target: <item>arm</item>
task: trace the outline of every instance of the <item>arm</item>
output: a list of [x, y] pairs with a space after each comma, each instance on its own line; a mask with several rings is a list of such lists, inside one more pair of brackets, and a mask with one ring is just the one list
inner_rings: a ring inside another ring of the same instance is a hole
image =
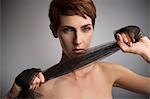
[[121, 66], [116, 66], [116, 70], [114, 71], [118, 72], [116, 74], [118, 75], [115, 75], [117, 79], [116, 80], [114, 85], [121, 88], [126, 89], [130, 91], [131, 91], [142, 94], [149, 95], [150, 95], [150, 78], [142, 76], [139, 75], [129, 70], [128, 69]]
[[[144, 36], [143, 32], [136, 32], [132, 31], [132, 29], [134, 30], [136, 29], [126, 28], [126, 27], [122, 30], [124, 31], [120, 30], [117, 33], [117, 42], [123, 52], [127, 53], [131, 53], [139, 55], [145, 60], [149, 63], [150, 63], [150, 39], [149, 41], [148, 37]], [[117, 73], [116, 77], [117, 77], [115, 84], [116, 86], [132, 91], [144, 94], [146, 94], [150, 95], [150, 78], [138, 75], [131, 71], [121, 66], [117, 66], [117, 67], [114, 71], [118, 72]], [[138, 33], [137, 35], [133, 33]], [[136, 37], [136, 42], [135, 40]]]
[[135, 73], [123, 66], [116, 64], [101, 62], [101, 64], [99, 65], [105, 72], [104, 71], [106, 78], [107, 78], [112, 82], [114, 87], [118, 87], [134, 92], [146, 95], [150, 95], [150, 78], [139, 75]]

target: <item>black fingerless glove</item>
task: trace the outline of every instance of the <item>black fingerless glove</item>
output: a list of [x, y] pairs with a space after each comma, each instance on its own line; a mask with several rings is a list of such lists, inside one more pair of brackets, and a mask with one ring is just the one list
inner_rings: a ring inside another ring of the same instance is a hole
[[139, 27], [135, 26], [129, 26], [122, 28], [116, 31], [115, 31], [114, 35], [117, 40], [117, 34], [120, 33], [118, 34], [125, 33], [129, 33], [129, 36], [132, 38], [133, 42], [138, 42], [140, 39], [141, 38], [145, 35], [144, 34]]
[[15, 79], [15, 83], [19, 86], [24, 90], [28, 90], [30, 88], [30, 84], [31, 84], [33, 79], [35, 79], [33, 78], [37, 76], [36, 75], [40, 72], [42, 71], [39, 69], [33, 68], [31, 69], [27, 69], [20, 73]]

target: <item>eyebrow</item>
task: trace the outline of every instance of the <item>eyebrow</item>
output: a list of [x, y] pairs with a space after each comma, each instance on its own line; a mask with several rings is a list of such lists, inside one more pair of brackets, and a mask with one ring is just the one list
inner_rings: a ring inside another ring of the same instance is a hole
[[87, 25], [83, 25], [81, 28], [87, 27], [88, 26], [92, 26], [92, 24], [85, 24]]
[[[71, 28], [75, 28], [72, 26], [65, 25], [61, 27], [65, 28], [63, 27]], [[80, 27], [83, 28], [88, 26], [92, 26], [92, 24], [87, 24]]]

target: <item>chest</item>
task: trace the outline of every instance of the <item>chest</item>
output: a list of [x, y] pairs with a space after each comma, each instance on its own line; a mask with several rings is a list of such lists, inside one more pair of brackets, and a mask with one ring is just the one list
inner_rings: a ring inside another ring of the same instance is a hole
[[55, 83], [51, 84], [51, 82], [49, 82], [39, 88], [38, 92], [41, 94], [42, 94], [41, 99], [101, 99], [99, 98], [104, 99], [107, 97], [107, 99], [111, 99], [112, 83], [108, 80], [102, 75], [96, 76], [96, 74], [92, 74], [92, 75], [86, 77], [75, 79], [73, 79], [69, 77], [65, 77], [55, 81]]
[[46, 94], [43, 96], [47, 96], [52, 98], [53, 99], [99, 99], [103, 97], [111, 97], [111, 91], [112, 89], [110, 85], [103, 84], [99, 84], [99, 86], [97, 86], [93, 83], [90, 84], [84, 83], [80, 85], [73, 84], [75, 85], [65, 85], [60, 87], [60, 86], [53, 88], [51, 92], [46, 95]]

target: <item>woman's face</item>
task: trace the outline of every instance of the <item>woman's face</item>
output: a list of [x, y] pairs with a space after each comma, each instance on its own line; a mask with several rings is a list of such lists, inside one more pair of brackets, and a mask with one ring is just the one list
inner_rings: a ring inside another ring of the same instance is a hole
[[90, 44], [93, 33], [93, 28], [92, 21], [90, 17], [86, 16], [86, 18], [80, 17], [82, 16], [75, 15], [73, 16], [61, 16], [60, 19], [61, 19], [61, 23], [58, 29], [57, 34], [60, 41], [61, 45], [63, 49], [64, 54], [68, 57], [71, 57], [75, 55], [83, 53], [88, 48]]

